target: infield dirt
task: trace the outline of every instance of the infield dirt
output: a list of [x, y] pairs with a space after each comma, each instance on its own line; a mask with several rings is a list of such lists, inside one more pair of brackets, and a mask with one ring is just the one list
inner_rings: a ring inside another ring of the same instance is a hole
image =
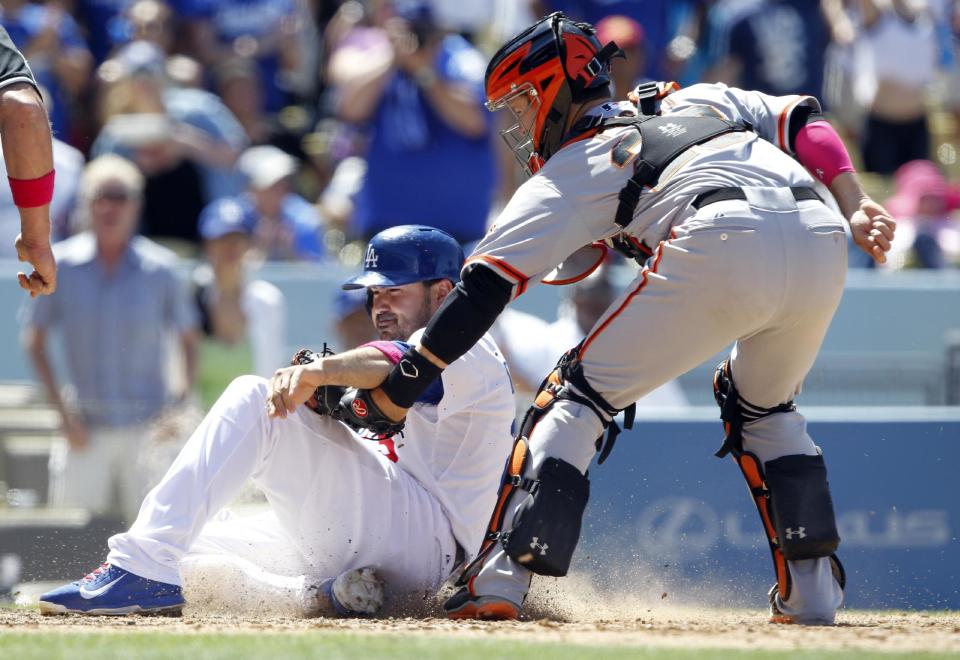
[[423, 618], [398, 617], [360, 620], [296, 619], [265, 616], [215, 614], [188, 607], [182, 617], [88, 617], [76, 615], [42, 616], [34, 609], [0, 609], [0, 631], [46, 633], [104, 632], [121, 634], [133, 631], [179, 634], [212, 633], [263, 633], [332, 632], [378, 635], [387, 634], [538, 641], [596, 646], [605, 645], [672, 648], [837, 650], [856, 651], [960, 653], [960, 613], [842, 612], [835, 627], [805, 627], [768, 624], [763, 610], [709, 610], [664, 606], [637, 607], [616, 617], [563, 620], [543, 618], [509, 622], [457, 622], [427, 616]]

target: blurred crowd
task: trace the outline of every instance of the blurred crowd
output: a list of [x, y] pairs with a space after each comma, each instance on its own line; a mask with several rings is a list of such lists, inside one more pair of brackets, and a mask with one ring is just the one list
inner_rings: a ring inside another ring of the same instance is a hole
[[[955, 0], [499, 0], [480, 3], [439, 0], [174, 0], [1, 0], [0, 22], [27, 56], [44, 93], [56, 138], [55, 238], [64, 239], [89, 227], [79, 185], [85, 161], [111, 153], [132, 161], [145, 178], [137, 232], [189, 257], [202, 254], [202, 217], [242, 212], [253, 253], [261, 259], [360, 262], [364, 239], [390, 225], [417, 222], [442, 228], [466, 244], [476, 240], [518, 184], [518, 172], [495, 137], [498, 119], [485, 111], [482, 85], [486, 59], [501, 42], [546, 12], [558, 10], [597, 25], [601, 41], [616, 40], [628, 56], [613, 62], [618, 97], [646, 78], [673, 79], [685, 85], [712, 80], [775, 94], [816, 94], [859, 158], [859, 170], [878, 174], [879, 197], [902, 194], [903, 165], [930, 162], [943, 181], [929, 183], [926, 198], [899, 207], [910, 232], [892, 266], [949, 267], [960, 261], [950, 174], [954, 172], [960, 103], [960, 62], [957, 48], [960, 14]], [[16, 232], [15, 209], [6, 193], [0, 193], [0, 234]]]
[[[616, 41], [628, 55], [612, 63], [617, 98], [643, 80], [716, 81], [775, 94], [815, 94], [844, 137], [875, 198], [884, 199], [900, 223], [889, 268], [955, 268], [960, 266], [960, 188], [955, 183], [960, 122], [960, 0], [938, 0], [276, 0], [0, 0], [0, 22], [28, 59], [43, 92], [54, 131], [57, 178], [52, 213], [61, 273], [56, 295], [33, 302], [24, 316], [26, 347], [48, 396], [61, 412], [72, 458], [60, 465], [67, 500], [98, 509], [108, 496], [93, 466], [123, 466], [130, 436], [177, 398], [196, 388], [216, 394], [231, 374], [271, 372], [284, 361], [285, 303], [278, 288], [256, 278], [254, 265], [267, 261], [362, 264], [366, 238], [396, 224], [425, 224], [444, 229], [470, 249], [523, 178], [498, 136], [499, 119], [484, 108], [483, 80], [487, 59], [502, 42], [548, 12], [558, 10], [596, 25], [601, 42]], [[602, 273], [571, 290], [554, 325], [511, 311], [497, 329], [520, 386], [534, 388], [560, 353], [577, 341], [617, 292]], [[344, 348], [371, 338], [364, 297], [344, 294], [332, 302]], [[73, 400], [66, 402], [47, 347], [47, 331], [69, 326], [66, 360]], [[12, 246], [20, 221], [6, 186], [0, 186], [0, 256]], [[182, 258], [199, 260], [188, 286], [177, 279]], [[666, 388], [663, 402], [683, 404], [682, 391]], [[184, 392], [170, 394], [171, 362]]]
[[[57, 141], [56, 239], [64, 239], [88, 227], [78, 185], [86, 160], [114, 153], [133, 162], [145, 178], [138, 232], [190, 257], [202, 253], [201, 217], [242, 211], [254, 252], [263, 259], [360, 262], [363, 239], [388, 226], [415, 221], [445, 229], [466, 244], [477, 239], [518, 183], [516, 170], [494, 137], [497, 119], [484, 110], [482, 85], [486, 59], [498, 44], [540, 15], [557, 9], [597, 25], [602, 41], [615, 40], [628, 54], [613, 64], [618, 97], [644, 78], [673, 79], [685, 85], [707, 79], [777, 94], [816, 94], [859, 156], [859, 170], [890, 177], [912, 161], [929, 161], [943, 176], [943, 185], [930, 186], [930, 201], [900, 208], [921, 246], [905, 248], [893, 266], [947, 267], [959, 260], [950, 176], [956, 161], [956, 118], [960, 111], [957, 46], [960, 16], [955, 0], [496, 0], [478, 4], [447, 0], [177, 0], [1, 0], [0, 21], [28, 58], [43, 90]], [[16, 230], [11, 200], [0, 198], [0, 225], [7, 234]], [[899, 194], [902, 176], [878, 183]]]

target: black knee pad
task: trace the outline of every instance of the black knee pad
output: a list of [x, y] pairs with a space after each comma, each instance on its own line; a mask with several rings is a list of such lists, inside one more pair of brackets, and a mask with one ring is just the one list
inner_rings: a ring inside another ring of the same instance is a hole
[[519, 508], [511, 531], [500, 540], [507, 554], [521, 565], [540, 575], [561, 577], [566, 575], [580, 535], [582, 519], [589, 496], [589, 479], [573, 466], [561, 459], [549, 458], [542, 465], [536, 478], [538, 483]]
[[764, 463], [764, 469], [767, 487], [769, 491], [772, 516], [781, 551], [786, 559], [793, 560], [827, 557], [835, 553], [840, 542], [823, 456], [789, 455]]

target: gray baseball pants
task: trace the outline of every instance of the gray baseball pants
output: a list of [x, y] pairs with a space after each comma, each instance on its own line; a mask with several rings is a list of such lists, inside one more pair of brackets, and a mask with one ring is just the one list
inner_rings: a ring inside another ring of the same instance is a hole
[[[796, 201], [788, 188], [745, 188], [748, 200], [728, 200], [706, 205], [673, 229], [623, 295], [613, 303], [588, 336], [581, 354], [586, 380], [613, 406], [621, 409], [666, 382], [690, 370], [734, 343], [731, 355], [733, 378], [742, 398], [766, 409], [788, 401], [799, 393], [803, 379], [812, 366], [842, 294], [846, 270], [847, 241], [841, 218], [819, 200]], [[546, 457], [561, 458], [585, 473], [596, 451], [594, 442], [604, 431], [595, 413], [573, 401], [560, 401], [553, 405], [531, 433], [528, 476], [535, 476]], [[800, 622], [831, 623], [844, 597], [826, 558], [788, 562], [794, 586], [788, 602], [776, 602], [780, 610]], [[819, 450], [806, 432], [806, 421], [799, 412], [778, 413], [744, 425], [743, 447], [765, 463], [788, 454], [816, 455]], [[472, 586], [476, 595], [495, 595], [522, 604], [530, 583], [531, 572], [511, 560], [499, 546], [485, 563]], [[515, 508], [523, 498], [514, 496], [509, 505]]]

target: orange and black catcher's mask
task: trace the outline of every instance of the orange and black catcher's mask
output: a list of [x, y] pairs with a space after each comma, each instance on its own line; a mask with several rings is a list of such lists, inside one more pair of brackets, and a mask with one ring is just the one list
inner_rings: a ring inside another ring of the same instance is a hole
[[[562, 146], [572, 104], [610, 96], [609, 60], [615, 56], [624, 56], [622, 51], [613, 41], [602, 47], [591, 24], [572, 21], [559, 11], [545, 17], [509, 41], [492, 58], [486, 71], [485, 84], [488, 110], [495, 111], [508, 107], [514, 113], [516, 122], [500, 133], [508, 145], [529, 173], [534, 173]], [[519, 112], [508, 104], [526, 94], [530, 104], [524, 112]], [[533, 113], [533, 122], [525, 113]]]

